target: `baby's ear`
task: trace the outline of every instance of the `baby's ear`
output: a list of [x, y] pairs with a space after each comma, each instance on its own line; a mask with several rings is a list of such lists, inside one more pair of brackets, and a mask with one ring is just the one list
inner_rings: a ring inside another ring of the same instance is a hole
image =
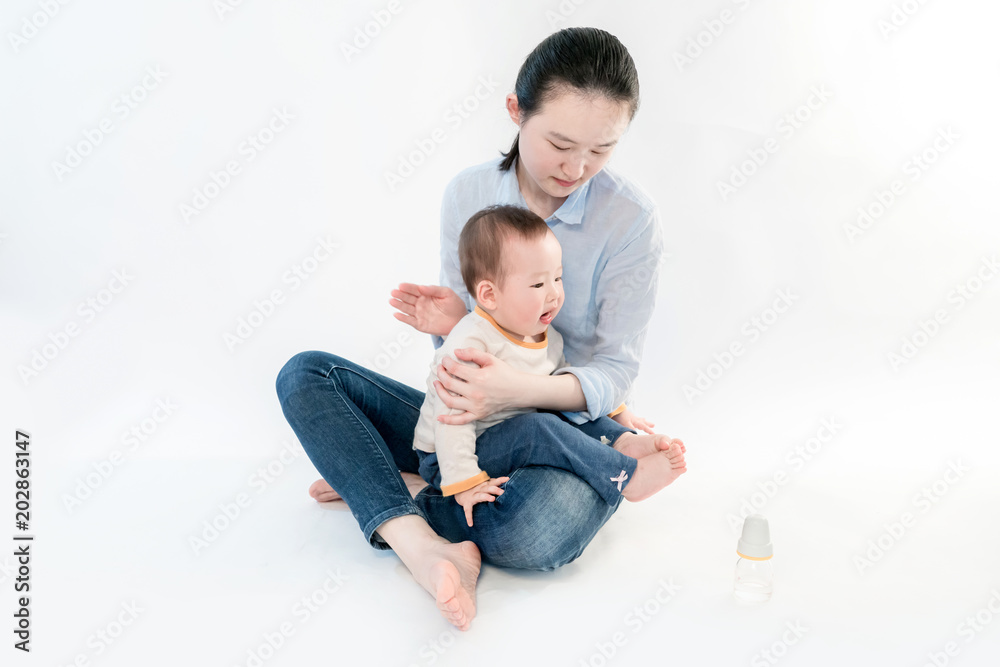
[[496, 297], [494, 284], [488, 280], [482, 280], [477, 285], [475, 298], [477, 302], [481, 304], [486, 308], [492, 310], [496, 308]]

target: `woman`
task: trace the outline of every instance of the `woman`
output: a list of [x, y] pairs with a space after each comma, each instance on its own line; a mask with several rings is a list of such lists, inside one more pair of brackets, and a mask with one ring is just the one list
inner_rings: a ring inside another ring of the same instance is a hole
[[[463, 412], [444, 419], [461, 424], [515, 405], [560, 412], [531, 413], [502, 423], [510, 438], [566, 440], [604, 436], [612, 443], [635, 426], [648, 431], [651, 425], [626, 410], [612, 420], [604, 417], [625, 399], [635, 377], [654, 302], [662, 241], [655, 205], [633, 185], [603, 168], [638, 108], [638, 79], [631, 56], [615, 36], [593, 28], [570, 28], [547, 37], [526, 59], [505, 105], [519, 132], [505, 158], [464, 170], [447, 186], [442, 209], [442, 288], [404, 284], [392, 293], [397, 318], [424, 332], [442, 337], [473, 305], [458, 271], [457, 239], [463, 223], [476, 211], [490, 204], [519, 204], [544, 217], [563, 247], [566, 303], [553, 324], [563, 335], [569, 368], [554, 376], [523, 376], [485, 352], [467, 351], [458, 356], [476, 366], [445, 360], [435, 387], [444, 403]], [[337, 356], [320, 352], [304, 352], [292, 358], [279, 373], [277, 389], [285, 415], [323, 479], [310, 490], [319, 501], [344, 497], [373, 548], [392, 548], [415, 577], [435, 598], [443, 616], [464, 631], [475, 615], [475, 585], [482, 559], [499, 566], [548, 570], [575, 560], [614, 511], [582, 479], [554, 468], [532, 467], [515, 470], [494, 502], [476, 505], [474, 527], [468, 526], [461, 506], [428, 487], [412, 498], [400, 471], [413, 474], [419, 469], [412, 442], [423, 393]]]

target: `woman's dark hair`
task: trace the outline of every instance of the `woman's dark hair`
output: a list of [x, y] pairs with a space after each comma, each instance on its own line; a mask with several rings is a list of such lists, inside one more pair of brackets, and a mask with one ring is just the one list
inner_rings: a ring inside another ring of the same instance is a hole
[[[519, 71], [515, 84], [521, 121], [525, 121], [541, 110], [541, 106], [568, 87], [587, 95], [596, 94], [617, 102], [628, 102], [630, 110], [629, 121], [633, 118], [639, 106], [639, 82], [634, 62], [624, 45], [614, 36], [603, 30], [595, 28], [566, 28], [547, 37], [528, 55]], [[500, 171], [506, 171], [515, 164], [518, 157], [519, 133], [500, 165]]]

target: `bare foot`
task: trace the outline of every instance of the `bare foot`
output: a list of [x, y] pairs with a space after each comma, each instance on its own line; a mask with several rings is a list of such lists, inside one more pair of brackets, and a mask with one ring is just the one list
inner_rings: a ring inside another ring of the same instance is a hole
[[420, 557], [419, 562], [407, 563], [416, 580], [434, 597], [438, 608], [443, 618], [462, 631], [467, 631], [476, 614], [475, 589], [481, 566], [481, 555], [474, 543], [470, 541], [455, 544], [443, 542]]
[[684, 453], [676, 442], [670, 442], [667, 449], [639, 459], [635, 472], [623, 490], [622, 495], [631, 502], [637, 502], [650, 497], [674, 481], [686, 471]]
[[[313, 483], [309, 488], [309, 495], [314, 498], [317, 502], [331, 502], [343, 499], [325, 480], [321, 478]], [[401, 475], [412, 497], [415, 497], [427, 484], [420, 476], [414, 473], [404, 472], [400, 472]]]
[[309, 488], [309, 495], [314, 498], [317, 502], [328, 502], [341, 500], [341, 497], [322, 477], [313, 483]]
[[681, 453], [687, 452], [681, 440], [671, 438], [665, 435], [638, 434], [627, 432], [621, 435], [615, 442], [614, 449], [628, 456], [638, 459], [662, 451], [667, 451], [675, 442], [679, 447]]

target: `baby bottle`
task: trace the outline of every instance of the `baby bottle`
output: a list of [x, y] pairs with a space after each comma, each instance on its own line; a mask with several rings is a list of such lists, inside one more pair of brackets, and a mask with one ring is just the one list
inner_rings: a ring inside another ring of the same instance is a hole
[[745, 520], [741, 537], [738, 542], [737, 551], [739, 558], [736, 565], [734, 595], [737, 600], [747, 603], [755, 603], [764, 602], [770, 599], [773, 586], [773, 570], [771, 560], [773, 549], [770, 538], [768, 520], [760, 514], [751, 514]]

